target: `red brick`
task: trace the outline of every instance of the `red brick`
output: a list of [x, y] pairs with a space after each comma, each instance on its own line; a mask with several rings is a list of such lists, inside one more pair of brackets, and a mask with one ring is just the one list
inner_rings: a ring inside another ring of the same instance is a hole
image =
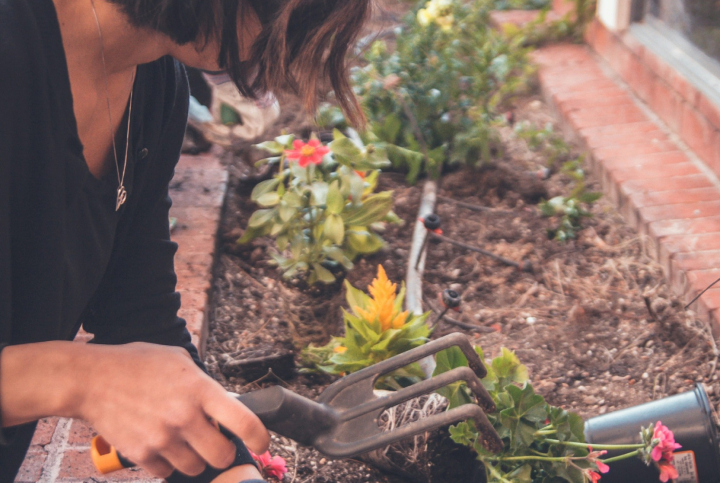
[[701, 174], [695, 164], [691, 162], [685, 163], [678, 163], [654, 166], [650, 165], [633, 166], [611, 169], [608, 171], [610, 176], [614, 182], [619, 184], [631, 180], [653, 180], [653, 185], [658, 179], [697, 175]]
[[[610, 148], [641, 143], [663, 144], [671, 142], [666, 134], [657, 128], [657, 126], [652, 123], [656, 130], [645, 132], [633, 132], [633, 130], [628, 131], [626, 126], [621, 129], [614, 132], [602, 133], [587, 131], [583, 134], [583, 138], [588, 146], [593, 149]], [[631, 126], [634, 126], [644, 123], [636, 123]]]
[[576, 130], [580, 130], [600, 126], [611, 126], [628, 124], [647, 120], [647, 116], [635, 105], [621, 105], [619, 106], [610, 106], [602, 108], [586, 109], [582, 111], [576, 111], [568, 113], [567, 116], [571, 124]]
[[696, 154], [704, 161], [708, 163], [713, 163], [715, 156], [714, 151], [719, 147], [712, 145], [716, 140], [716, 131], [706, 118], [700, 114], [697, 110], [685, 103], [683, 109], [681, 137]]
[[608, 96], [590, 95], [582, 91], [583, 97], [578, 96], [564, 100], [558, 99], [562, 112], [566, 113], [581, 110], [579, 111], [592, 108], [609, 106], [630, 105], [635, 103], [627, 93], [623, 92]]
[[632, 59], [632, 64], [625, 75], [621, 74], [622, 77], [638, 96], [640, 98], [647, 103], [652, 103], [652, 94], [656, 77], [654, 73], [647, 68], [637, 57], [633, 56]]
[[678, 146], [669, 141], [654, 141], [651, 139], [647, 141], [619, 146], [610, 146], [599, 148], [593, 150], [593, 156], [601, 159], [626, 158], [631, 156], [633, 157], [641, 155], [678, 151]]
[[204, 355], [208, 331], [205, 313], [195, 308], [189, 308], [181, 307], [178, 312], [178, 316], [186, 321], [188, 331], [191, 336], [193, 344], [197, 347], [202, 358]]
[[670, 202], [673, 204], [686, 203], [693, 203], [707, 201], [720, 200], [720, 190], [713, 188], [704, 188], [688, 189], [673, 191], [652, 192], [636, 193], [630, 196], [630, 200], [634, 206], [639, 207], [666, 205]]
[[681, 235], [664, 237], [659, 246], [659, 259], [662, 265], [666, 267], [670, 267], [670, 261], [677, 253], [690, 253], [698, 251], [720, 250], [720, 233], [708, 233], [710, 234], [686, 235]]
[[[642, 136], [650, 134], [654, 136], [658, 133], [659, 129], [658, 125], [647, 119], [643, 121], [625, 125], [620, 129], [616, 126], [600, 126], [584, 128], [580, 130], [583, 138], [589, 139], [588, 144], [596, 145], [596, 143], [600, 142], [605, 138], [611, 139], [629, 136]], [[636, 140], [632, 142], [638, 142]]]
[[224, 171], [224, 166], [220, 163], [219, 158], [222, 154], [222, 150], [218, 151], [210, 150], [212, 152], [198, 155], [189, 155], [185, 154], [181, 155], [177, 165], [176, 170], [192, 169], [215, 170], [220, 170]]
[[604, 169], [610, 170], [617, 169], [625, 169], [646, 167], [651, 168], [657, 166], [670, 166], [676, 164], [683, 164], [689, 162], [689, 158], [682, 152], [678, 150], [666, 152], [646, 154], [642, 154], [634, 156], [616, 156], [605, 158], [598, 158]]
[[691, 271], [717, 267], [720, 268], [720, 250], [707, 250], [705, 251], [697, 251], [685, 253], [680, 253], [676, 254], [672, 261], [673, 268], [674, 270], [687, 272]]
[[189, 232], [172, 233], [172, 240], [179, 245], [178, 252], [182, 251], [189, 254], [202, 253], [212, 253], [215, 246], [215, 238], [214, 234], [196, 235]]
[[561, 16], [564, 16], [568, 14], [575, 14], [575, 3], [568, 0], [552, 0], [552, 11], [556, 13]]
[[708, 97], [703, 95], [704, 96], [699, 96], [698, 102], [696, 106], [700, 112], [716, 129], [720, 129], [720, 107], [711, 101]]
[[543, 67], [553, 67], [584, 64], [590, 64], [594, 63], [591, 55], [586, 47], [576, 44], [561, 43], [546, 46], [531, 53], [531, 57], [534, 62]]
[[661, 192], [664, 191], [669, 191], [707, 187], [713, 187], [711, 183], [704, 175], [696, 174], [697, 175], [679, 176], [668, 178], [660, 178], [644, 180], [642, 179], [632, 180], [622, 183], [621, 190], [624, 196], [630, 196], [634, 193], [639, 193], [651, 191]]
[[181, 170], [176, 170], [175, 175], [170, 185], [170, 195], [174, 205], [178, 207], [216, 207], [221, 206], [224, 196], [224, 187], [227, 181], [227, 173], [220, 170], [211, 170], [186, 168]]
[[673, 236], [687, 236], [720, 233], [720, 216], [706, 218], [698, 218], [683, 220], [662, 220], [648, 224], [648, 233], [657, 238]]
[[681, 125], [682, 113], [682, 101], [680, 97], [669, 85], [659, 78], [655, 78], [652, 86], [651, 97], [649, 104], [652, 110], [675, 132], [679, 131]]
[[641, 207], [639, 210], [643, 223], [649, 223], [654, 221], [675, 219], [711, 217], [720, 215], [720, 201], [707, 201], [709, 202], [688, 203]]
[[209, 291], [211, 287], [211, 283], [209, 278], [196, 276], [198, 274], [182, 271], [177, 273], [178, 280], [177, 285], [178, 290], [196, 292]]
[[47, 458], [47, 454], [40, 446], [31, 446], [20, 468], [15, 480], [15, 483], [36, 483], [40, 478], [42, 476], [43, 466]]
[[176, 217], [177, 223], [172, 235], [175, 236], [183, 232], [190, 231], [194, 234], [207, 235], [215, 235], [218, 228], [220, 217], [220, 210], [209, 210], [204, 207], [174, 207], [170, 212], [170, 216]]
[[114, 482], [128, 482], [135, 481], [139, 479], [151, 479], [154, 477], [140, 468], [131, 468], [105, 475], [100, 475], [94, 467], [89, 453], [89, 449], [71, 450], [66, 451], [61, 462], [58, 479], [78, 479], [82, 481], [87, 481], [90, 477], [101, 481]]
[[74, 419], [71, 424], [68, 438], [68, 442], [70, 445], [81, 446], [89, 446], [93, 437], [97, 435], [93, 428], [89, 424], [82, 420]]
[[39, 421], [32, 440], [32, 444], [43, 446], [50, 443], [58, 422], [58, 418], [53, 417], [51, 418], [44, 418]]

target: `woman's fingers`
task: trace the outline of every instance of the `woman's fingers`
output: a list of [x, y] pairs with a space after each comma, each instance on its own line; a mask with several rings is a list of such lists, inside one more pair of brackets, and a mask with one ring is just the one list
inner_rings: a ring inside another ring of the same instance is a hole
[[217, 428], [204, 418], [199, 418], [186, 432], [186, 439], [188, 443], [201, 458], [213, 467], [219, 469], [227, 468], [235, 459], [235, 445], [219, 432]]
[[161, 478], [167, 478], [172, 474], [174, 470], [173, 466], [168, 463], [165, 459], [159, 456], [156, 456], [141, 462], [142, 467], [152, 474], [154, 476]]
[[249, 449], [257, 454], [261, 454], [268, 450], [270, 439], [269, 434], [259, 418], [244, 405], [223, 390], [208, 395], [203, 401], [203, 407], [207, 414], [242, 440]]
[[182, 443], [174, 444], [161, 453], [170, 465], [180, 472], [188, 476], [197, 476], [205, 470], [206, 466], [205, 460], [201, 457], [189, 445]]

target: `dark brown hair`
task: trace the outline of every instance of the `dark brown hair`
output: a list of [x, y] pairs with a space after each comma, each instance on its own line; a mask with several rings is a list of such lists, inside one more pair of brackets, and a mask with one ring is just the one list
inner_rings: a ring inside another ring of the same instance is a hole
[[[119, 5], [135, 26], [161, 31], [180, 45], [197, 40], [216, 40], [220, 42], [219, 65], [225, 69], [245, 96], [255, 98], [266, 92], [288, 89], [302, 96], [308, 109], [314, 111], [324, 80], [329, 80], [338, 102], [351, 122], [357, 126], [365, 121], [348, 80], [346, 54], [356, 39], [370, 13], [372, 0], [108, 0]], [[239, 53], [245, 49], [236, 33], [251, 13], [251, 8], [260, 20], [262, 30], [251, 47], [251, 58], [242, 62]]]

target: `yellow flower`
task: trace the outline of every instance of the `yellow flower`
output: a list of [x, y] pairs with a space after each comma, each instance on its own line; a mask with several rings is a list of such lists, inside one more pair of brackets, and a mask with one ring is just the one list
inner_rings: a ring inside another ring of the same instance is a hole
[[436, 18], [435, 23], [440, 26], [440, 29], [445, 32], [451, 31], [453, 24], [454, 18], [452, 14], [447, 15]]
[[336, 354], [337, 353], [341, 354], [346, 352], [347, 351], [347, 347], [343, 346], [338, 346], [333, 349], [333, 350]]
[[366, 310], [359, 307], [354, 307], [356, 314], [362, 317], [369, 322], [379, 321], [382, 331], [401, 328], [405, 324], [408, 315], [407, 311], [400, 312], [395, 310], [394, 306], [396, 299], [396, 291], [397, 285], [390, 282], [382, 265], [379, 264], [377, 277], [372, 282], [368, 289], [372, 297], [369, 308]]
[[426, 27], [435, 19], [431, 17], [431, 16], [427, 9], [422, 8], [424, 9], [420, 9], [417, 13], [417, 20], [418, 24], [424, 27]]

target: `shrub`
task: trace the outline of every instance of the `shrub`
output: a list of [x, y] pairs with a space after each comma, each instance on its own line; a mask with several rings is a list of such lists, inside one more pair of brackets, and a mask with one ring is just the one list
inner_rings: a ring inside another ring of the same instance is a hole
[[308, 271], [308, 283], [333, 283], [340, 271], [353, 269], [353, 261], [358, 255], [375, 253], [383, 246], [384, 240], [372, 229], [384, 222], [401, 222], [391, 210], [393, 204], [391, 191], [374, 193], [381, 167], [390, 165], [384, 150], [356, 142], [335, 131], [333, 140], [327, 147], [313, 137], [306, 143], [287, 134], [256, 146], [274, 155], [261, 162], [278, 164], [278, 174], [256, 185], [250, 198], [262, 207], [251, 215], [246, 232], [237, 242], [243, 244], [266, 234], [275, 238], [278, 251], [273, 257], [286, 279]]

